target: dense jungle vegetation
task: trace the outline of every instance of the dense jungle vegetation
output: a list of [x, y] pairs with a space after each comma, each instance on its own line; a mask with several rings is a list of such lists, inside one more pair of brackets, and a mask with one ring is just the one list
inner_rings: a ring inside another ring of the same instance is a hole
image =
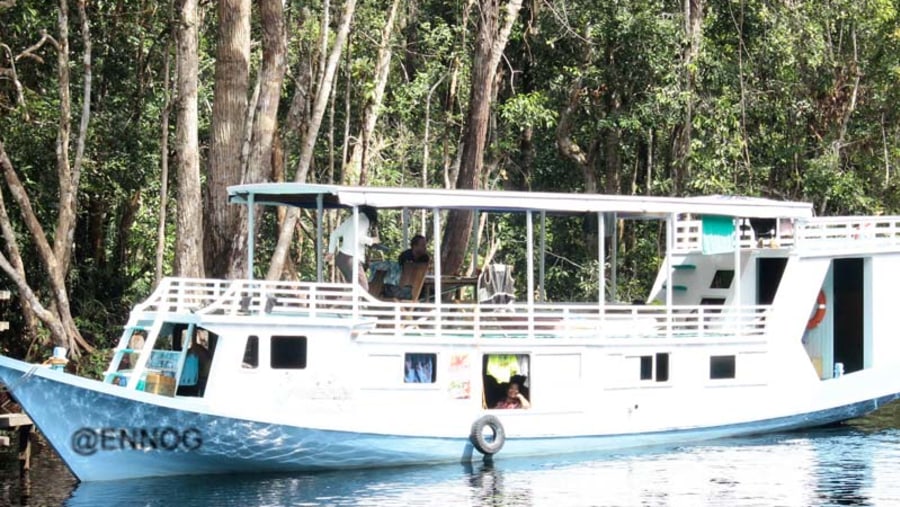
[[[427, 186], [652, 195], [737, 194], [812, 201], [818, 214], [897, 214], [900, 203], [895, 165], [900, 159], [900, 27], [897, 0], [469, 0], [454, 2], [423, 0], [238, 0], [157, 2], [152, 0], [0, 0], [0, 209], [2, 288], [12, 292], [10, 301], [0, 301], [0, 320], [10, 321], [10, 330], [0, 333], [0, 352], [17, 357], [44, 357], [53, 343], [68, 346], [84, 372], [94, 369], [117, 338], [131, 305], [147, 296], [161, 276], [234, 276], [246, 272], [241, 210], [225, 203], [227, 185], [260, 181], [328, 182], [378, 186]], [[584, 246], [596, 240], [590, 221], [575, 217], [551, 222], [547, 284], [567, 296], [596, 293], [596, 258]], [[270, 213], [262, 225], [259, 277], [296, 279], [314, 267], [308, 220]], [[617, 269], [620, 295], [640, 294], [653, 272], [660, 231], [650, 226], [623, 229]], [[520, 239], [521, 218], [489, 219], [479, 253], [502, 255]], [[462, 213], [447, 216], [445, 239], [467, 246], [473, 216]], [[471, 270], [463, 248], [441, 262], [447, 271]], [[396, 221], [385, 221], [383, 235], [397, 240]]]

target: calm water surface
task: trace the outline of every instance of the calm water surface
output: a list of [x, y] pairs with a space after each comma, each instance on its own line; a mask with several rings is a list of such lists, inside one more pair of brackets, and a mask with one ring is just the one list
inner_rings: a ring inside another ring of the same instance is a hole
[[852, 505], [900, 506], [900, 404], [895, 403], [864, 419], [836, 427], [808, 431], [720, 441], [688, 446], [599, 455], [595, 454], [522, 460], [498, 460], [492, 465], [478, 462], [469, 467], [463, 465], [312, 474], [171, 478], [78, 484], [50, 449], [38, 446], [33, 455], [33, 469], [25, 480], [18, 477], [15, 453], [6, 451], [0, 459], [0, 505], [65, 506], [377, 506], [381, 507], [440, 506], [807, 506]]

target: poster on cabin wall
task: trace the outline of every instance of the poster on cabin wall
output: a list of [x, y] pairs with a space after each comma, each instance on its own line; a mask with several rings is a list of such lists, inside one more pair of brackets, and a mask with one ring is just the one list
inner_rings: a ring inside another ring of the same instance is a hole
[[452, 399], [470, 399], [471, 375], [471, 364], [469, 354], [452, 354], [450, 360], [448, 374], [448, 393]]

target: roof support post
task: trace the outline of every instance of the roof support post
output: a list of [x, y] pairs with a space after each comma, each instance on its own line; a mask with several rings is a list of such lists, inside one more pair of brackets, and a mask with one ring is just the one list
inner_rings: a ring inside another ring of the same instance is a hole
[[546, 211], [542, 210], [540, 212], [540, 259], [539, 270], [538, 293], [538, 300], [543, 303], [546, 299], [545, 284], [545, 265], [546, 243]]
[[350, 281], [352, 289], [352, 310], [354, 319], [359, 319], [359, 307], [360, 287], [358, 282], [360, 274], [359, 272], [360, 264], [360, 254], [359, 243], [361, 231], [359, 229], [359, 206], [354, 206], [352, 210], [353, 216], [354, 233], [355, 240], [353, 246], [352, 273], [352, 280]]
[[437, 336], [441, 336], [442, 330], [442, 320], [441, 302], [442, 298], [441, 275], [441, 233], [440, 214], [441, 210], [436, 207], [433, 211], [434, 257], [433, 275], [434, 279], [434, 289], [436, 310], [436, 314], [434, 322], [436, 327], [435, 331]]
[[527, 254], [526, 264], [527, 268], [527, 295], [526, 299], [528, 307], [528, 336], [533, 339], [534, 331], [534, 269], [533, 212], [531, 209], [526, 212], [526, 234], [527, 238], [526, 242]]
[[248, 218], [248, 242], [247, 253], [248, 257], [247, 268], [247, 277], [250, 281], [254, 279], [254, 260], [255, 238], [255, 195], [251, 191], [247, 196]]
[[323, 215], [324, 209], [323, 196], [321, 193], [316, 196], [316, 263], [317, 283], [323, 282]]
[[675, 243], [675, 233], [677, 214], [673, 212], [668, 215], [666, 219], [666, 249], [665, 258], [666, 280], [666, 300], [665, 304], [666, 308], [666, 329], [667, 337], [671, 339], [672, 331], [672, 327], [673, 281], [673, 272], [672, 259]]
[[737, 334], [741, 336], [741, 321], [742, 319], [741, 312], [741, 243], [740, 236], [741, 232], [740, 223], [740, 219], [734, 217], [732, 221], [733, 225], [734, 257], [734, 272], [733, 283], [735, 291], [733, 300], [736, 329]]
[[597, 212], [598, 226], [598, 304], [601, 309], [602, 310], [605, 305], [605, 277], [606, 273], [605, 266], [605, 216], [603, 212]]

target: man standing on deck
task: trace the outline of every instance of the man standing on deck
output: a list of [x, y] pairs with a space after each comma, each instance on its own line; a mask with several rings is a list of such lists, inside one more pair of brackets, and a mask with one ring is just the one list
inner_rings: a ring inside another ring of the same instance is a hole
[[377, 225], [377, 210], [370, 206], [360, 206], [358, 219], [359, 231], [354, 226], [354, 221], [352, 215], [339, 225], [330, 235], [329, 245], [325, 260], [330, 261], [334, 258], [337, 267], [347, 282], [353, 280], [353, 257], [357, 251], [360, 257], [357, 262], [359, 266], [357, 281], [364, 290], [368, 291], [368, 282], [363, 263], [365, 256], [365, 247], [380, 243], [377, 235], [370, 237], [369, 233], [370, 227], [374, 230]]

